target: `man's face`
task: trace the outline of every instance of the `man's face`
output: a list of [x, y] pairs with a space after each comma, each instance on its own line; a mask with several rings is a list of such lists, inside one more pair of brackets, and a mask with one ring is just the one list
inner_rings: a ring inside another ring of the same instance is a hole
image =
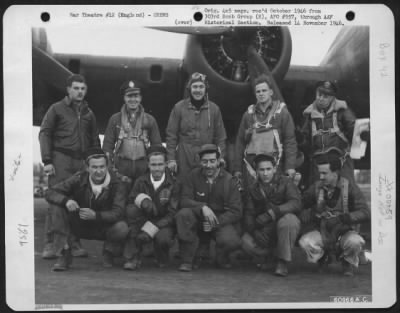
[[89, 174], [90, 177], [95, 184], [102, 184], [107, 174], [108, 169], [107, 164], [106, 158], [102, 157], [100, 158], [94, 158], [90, 159], [87, 166], [87, 170]]
[[205, 84], [202, 82], [194, 82], [191, 86], [190, 88], [192, 97], [196, 100], [200, 100], [204, 98], [206, 90]]
[[269, 102], [273, 94], [273, 90], [271, 89], [270, 88], [267, 83], [263, 82], [264, 83], [257, 84], [255, 87], [255, 93], [257, 100], [257, 102], [261, 103], [265, 103]]
[[85, 83], [81, 82], [72, 82], [71, 86], [68, 86], [67, 89], [68, 97], [74, 102], [79, 102], [83, 101], [87, 91], [87, 87]]
[[334, 98], [334, 96], [325, 94], [318, 90], [316, 92], [316, 101], [318, 109], [322, 110], [326, 110], [330, 105], [332, 102]]
[[220, 164], [220, 160], [221, 159], [217, 158], [217, 153], [213, 152], [209, 153], [207, 153], [203, 154], [200, 161], [203, 172], [204, 173], [206, 177], [210, 178], [214, 177], [218, 170]]
[[336, 172], [332, 171], [331, 172], [330, 165], [328, 164], [318, 164], [318, 170], [320, 178], [320, 179], [325, 186], [329, 186], [332, 187], [336, 185], [337, 180], [338, 176]]
[[148, 166], [151, 174], [154, 180], [160, 180], [165, 172], [166, 165], [165, 156], [163, 155], [151, 155], [149, 158]]
[[133, 93], [129, 93], [124, 96], [124, 100], [129, 110], [136, 110], [141, 103], [142, 99], [140, 92], [135, 92]]
[[276, 168], [272, 163], [271, 161], [262, 161], [258, 163], [257, 170], [256, 170], [258, 178], [261, 182], [266, 183], [270, 183], [272, 180], [276, 172]]

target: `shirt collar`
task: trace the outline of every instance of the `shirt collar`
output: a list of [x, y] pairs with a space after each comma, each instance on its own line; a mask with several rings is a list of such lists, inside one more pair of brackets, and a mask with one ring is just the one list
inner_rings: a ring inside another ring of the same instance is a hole
[[166, 176], [164, 171], [163, 175], [160, 180], [156, 181], [153, 178], [150, 172], [150, 180], [152, 184], [153, 185], [155, 190], [165, 181], [165, 178]]

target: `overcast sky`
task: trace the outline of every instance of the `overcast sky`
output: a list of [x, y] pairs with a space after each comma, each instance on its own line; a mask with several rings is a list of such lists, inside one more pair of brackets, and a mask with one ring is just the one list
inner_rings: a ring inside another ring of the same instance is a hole
[[[47, 28], [48, 39], [54, 52], [59, 53], [69, 53], [114, 56], [149, 57], [161, 57], [182, 59], [186, 40], [186, 35], [139, 27], [131, 28], [124, 27], [114, 28], [108, 27], [92, 29], [79, 27], [70, 26], [62, 28]], [[307, 32], [304, 27], [289, 27], [292, 38], [292, 55], [291, 64], [302, 65], [318, 65], [324, 56], [340, 28], [330, 27], [315, 27], [307, 28]]]

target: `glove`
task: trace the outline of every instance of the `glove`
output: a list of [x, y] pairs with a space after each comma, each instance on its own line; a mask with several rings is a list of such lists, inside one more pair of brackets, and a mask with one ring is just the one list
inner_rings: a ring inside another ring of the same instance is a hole
[[137, 235], [136, 240], [139, 244], [144, 244], [148, 243], [152, 241], [152, 239], [146, 232], [142, 231]]
[[266, 212], [257, 216], [256, 221], [256, 226], [261, 227], [265, 226], [271, 222], [273, 222], [273, 219], [271, 215], [267, 212]]
[[147, 215], [152, 216], [156, 216], [158, 215], [158, 211], [156, 207], [153, 202], [149, 199], [144, 199], [141, 204], [141, 208], [143, 209], [146, 214]]
[[311, 222], [312, 213], [311, 208], [307, 208], [309, 209], [302, 210], [299, 217], [301, 222], [304, 224], [307, 224]]

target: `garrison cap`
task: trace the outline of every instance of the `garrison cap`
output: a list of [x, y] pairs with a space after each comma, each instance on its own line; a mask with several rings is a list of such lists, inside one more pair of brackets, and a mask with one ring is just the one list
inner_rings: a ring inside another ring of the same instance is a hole
[[91, 147], [87, 149], [84, 154], [84, 157], [87, 163], [90, 159], [95, 158], [104, 157], [107, 161], [107, 157], [103, 150], [99, 147]]
[[202, 145], [198, 154], [200, 158], [206, 153], [215, 153], [217, 154], [217, 158], [219, 158], [221, 154], [221, 152], [218, 146], [214, 144], [205, 144], [203, 145]]
[[121, 85], [120, 90], [122, 95], [124, 96], [128, 94], [139, 93], [140, 95], [142, 87], [141, 86], [137, 81], [131, 80], [127, 80]]
[[317, 91], [318, 89], [321, 93], [333, 96], [336, 95], [337, 89], [337, 88], [333, 82], [329, 81], [321, 81], [317, 83]]
[[147, 156], [151, 156], [153, 154], [163, 154], [165, 156], [167, 153], [167, 151], [165, 147], [161, 145], [151, 145], [147, 150]]

